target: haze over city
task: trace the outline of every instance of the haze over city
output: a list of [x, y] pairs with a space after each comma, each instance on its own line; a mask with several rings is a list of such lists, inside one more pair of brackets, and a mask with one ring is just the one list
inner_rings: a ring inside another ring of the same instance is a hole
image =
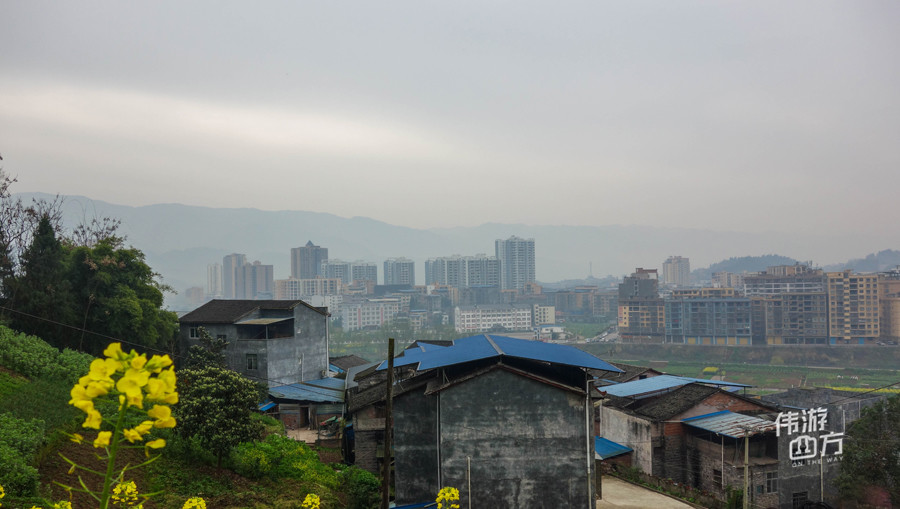
[[897, 2], [740, 3], [670, 2], [573, 3], [562, 6], [531, 2], [299, 4], [278, 1], [260, 6], [237, 2], [74, 3], [4, 2], [0, 8], [0, 146], [5, 170], [19, 178], [16, 190], [81, 195], [127, 206], [164, 203], [326, 212], [345, 217], [364, 216], [399, 225], [422, 228], [504, 223], [587, 225], [631, 224], [733, 231], [877, 234], [895, 230], [893, 197], [900, 179], [895, 141], [900, 134]]

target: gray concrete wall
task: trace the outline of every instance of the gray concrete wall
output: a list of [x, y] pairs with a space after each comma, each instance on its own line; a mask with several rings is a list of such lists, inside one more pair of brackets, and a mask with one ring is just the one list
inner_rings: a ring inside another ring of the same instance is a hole
[[394, 426], [395, 476], [403, 482], [396, 482], [396, 500], [401, 503], [410, 503], [433, 500], [440, 488], [438, 468], [438, 440], [437, 415], [438, 395], [427, 396], [420, 390], [404, 394], [394, 400]]
[[[778, 472], [779, 482], [779, 508], [792, 508], [793, 493], [806, 492], [809, 501], [821, 501], [822, 488], [824, 484], [824, 498], [827, 503], [837, 506], [838, 497], [834, 480], [840, 471], [840, 456], [829, 454], [824, 459], [820, 457], [809, 460], [791, 461], [789, 457], [789, 442], [804, 433], [788, 435], [782, 432], [778, 440], [779, 464]], [[809, 433], [813, 438], [828, 432]]]
[[[328, 367], [327, 317], [300, 304], [294, 309], [292, 331], [295, 336], [269, 339], [240, 339], [238, 328], [232, 324], [180, 324], [182, 354], [186, 355], [189, 347], [198, 343], [189, 337], [190, 328], [203, 325], [213, 337], [224, 335], [229, 344], [224, 353], [228, 367], [249, 378], [274, 386], [321, 378]], [[247, 370], [247, 354], [256, 354], [258, 366], [255, 370]], [[261, 314], [253, 317], [264, 317], [265, 313]]]
[[600, 435], [607, 439], [629, 447], [633, 449], [632, 465], [649, 474], [653, 472], [653, 447], [652, 440], [653, 436], [652, 425], [647, 421], [610, 407], [602, 406], [601, 411]]
[[[439, 427], [440, 445], [441, 485], [459, 488], [464, 505], [472, 497], [474, 507], [509, 508], [584, 508], [592, 506], [591, 481], [588, 470], [593, 468], [593, 443], [588, 450], [586, 432], [585, 397], [504, 370], [494, 370], [461, 384], [448, 388], [441, 393]], [[467, 487], [467, 458], [471, 458], [471, 495]]]

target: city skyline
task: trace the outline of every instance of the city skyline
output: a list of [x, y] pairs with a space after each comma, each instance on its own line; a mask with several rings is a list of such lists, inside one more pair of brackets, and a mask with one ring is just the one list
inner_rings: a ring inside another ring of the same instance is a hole
[[892, 55], [900, 39], [893, 22], [900, 12], [896, 2], [789, 4], [630, 3], [569, 5], [456, 3], [451, 5], [396, 4], [392, 6], [272, 3], [264, 11], [239, 3], [92, 4], [91, 8], [54, 0], [43, 2], [11, 2], [0, 5], [0, 62], [5, 70], [0, 79], [0, 142], [4, 170], [20, 178], [16, 190], [80, 195], [121, 204], [186, 203], [191, 205], [327, 212], [343, 217], [363, 216], [416, 228], [468, 226], [491, 222], [548, 225], [646, 225], [751, 232], [787, 232], [798, 225], [815, 234], [891, 232], [893, 193], [900, 179], [894, 141], [900, 133], [897, 115], [900, 62]]

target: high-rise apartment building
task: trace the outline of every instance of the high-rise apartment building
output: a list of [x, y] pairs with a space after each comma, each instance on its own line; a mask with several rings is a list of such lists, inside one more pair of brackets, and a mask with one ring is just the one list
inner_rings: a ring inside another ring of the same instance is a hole
[[223, 286], [223, 268], [221, 263], [214, 263], [207, 266], [207, 279], [206, 296], [210, 298], [220, 299], [224, 297]]
[[805, 265], [791, 265], [789, 266], [775, 266], [767, 268], [765, 272], [746, 274], [743, 278], [744, 295], [749, 297], [770, 296], [786, 293], [825, 293], [825, 278], [823, 272], [818, 269], [813, 269]]
[[625, 278], [619, 286], [618, 299], [618, 326], [620, 337], [627, 342], [662, 342], [665, 335], [665, 308], [663, 299], [659, 297], [658, 288], [658, 273], [656, 269], [648, 269], [639, 268], [630, 276]]
[[665, 332], [666, 342], [671, 343], [718, 345], [736, 345], [749, 346], [751, 342], [751, 303], [749, 298], [735, 296], [733, 288], [705, 288], [688, 291], [675, 291], [671, 298], [665, 300]]
[[878, 274], [854, 274], [850, 269], [839, 272], [825, 273], [828, 305], [828, 331], [829, 339], [832, 344], [864, 344], [873, 343], [880, 335], [880, 308], [878, 298]]
[[825, 277], [822, 271], [801, 264], [768, 267], [765, 271], [745, 275], [743, 279], [744, 295], [752, 299], [754, 344], [823, 344], [827, 342], [827, 329], [828, 311], [826, 303], [826, 286]]
[[497, 257], [489, 257], [484, 254], [478, 254], [474, 256], [461, 256], [457, 255], [426, 260], [425, 265], [425, 283], [452, 286], [456, 288], [464, 288], [478, 286], [493, 286], [500, 287], [500, 262]]
[[690, 283], [690, 263], [688, 258], [680, 256], [670, 256], [663, 264], [663, 283], [667, 285], [678, 286], [688, 286]]
[[500, 263], [500, 281], [501, 289], [522, 291], [527, 283], [535, 283], [535, 239], [524, 239], [513, 235], [508, 240], [499, 239], [495, 240], [495, 254]]
[[236, 253], [232, 253], [223, 257], [222, 269], [223, 289], [223, 295], [225, 299], [243, 298], [237, 296], [237, 290], [236, 285], [238, 272], [242, 266], [246, 264], [246, 255]]
[[332, 278], [341, 279], [345, 285], [349, 285], [355, 281], [359, 282], [370, 281], [377, 284], [377, 264], [359, 261], [353, 262], [347, 262], [337, 259], [324, 261], [321, 265], [320, 275], [326, 278]]
[[879, 299], [881, 307], [880, 326], [881, 337], [893, 342], [900, 340], [900, 268], [879, 274]]
[[308, 241], [304, 247], [291, 248], [291, 278], [298, 279], [311, 279], [317, 277], [321, 268], [322, 263], [328, 260], [328, 248], [323, 248]]
[[402, 258], [391, 258], [384, 261], [384, 285], [415, 285], [415, 264], [413, 260]]
[[273, 275], [274, 269], [273, 265], [263, 265], [259, 261], [255, 261], [251, 264], [245, 264], [238, 269], [235, 276], [235, 294], [237, 299], [264, 299], [269, 300], [273, 298], [274, 294], [274, 282]]
[[341, 280], [336, 278], [328, 279], [329, 278], [300, 279], [288, 278], [290, 279], [275, 280], [275, 299], [282, 300], [296, 300], [300, 299], [309, 302], [308, 297], [316, 296], [338, 295], [342, 293], [343, 284]]

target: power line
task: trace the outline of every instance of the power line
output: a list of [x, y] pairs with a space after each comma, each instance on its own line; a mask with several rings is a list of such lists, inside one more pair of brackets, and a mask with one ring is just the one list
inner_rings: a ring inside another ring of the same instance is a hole
[[[84, 328], [56, 321], [48, 318], [35, 315], [8, 307], [4, 305], [0, 305], [0, 309], [8, 311], [35, 319], [50, 323], [79, 332], [86, 333], [101, 338], [121, 343], [139, 349], [161, 354], [168, 355], [174, 360], [186, 360], [186, 356], [182, 355], [178, 355], [173, 352], [118, 338]], [[268, 383], [272, 381], [273, 385], [268, 385], [268, 389], [272, 389], [285, 386], [292, 385], [299, 382], [285, 383], [281, 380], [270, 379], [262, 377], [252, 377], [255, 380]]]

